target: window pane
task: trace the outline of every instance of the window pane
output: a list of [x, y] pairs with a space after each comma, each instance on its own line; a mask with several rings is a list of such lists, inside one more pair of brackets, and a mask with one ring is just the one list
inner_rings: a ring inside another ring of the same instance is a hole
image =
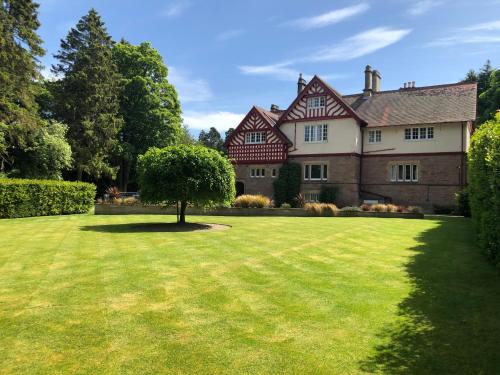
[[369, 131], [369, 143], [373, 143], [374, 141], [374, 133], [373, 131]]
[[272, 177], [275, 177], [276, 175], [276, 169], [272, 169]]
[[376, 142], [381, 142], [381, 131], [379, 130], [378, 129], [375, 133], [375, 138]]
[[329, 179], [328, 178], [328, 167], [325, 163], [325, 165], [323, 165], [323, 173], [322, 178], [325, 180]]
[[328, 125], [326, 124], [324, 125], [323, 126], [323, 139], [322, 139], [323, 141], [327, 141], [328, 137]]
[[412, 181], [418, 181], [418, 169], [417, 165], [412, 165]]
[[255, 176], [255, 169], [251, 169], [250, 173], [251, 172], [250, 174], [252, 178], [253, 177]]
[[309, 165], [305, 165], [305, 170], [304, 175], [305, 179], [310, 179], [310, 167]]
[[411, 181], [411, 165], [405, 165], [405, 181]]
[[426, 130], [428, 131], [427, 134], [427, 138], [429, 139], [433, 139], [434, 137], [434, 128], [432, 127], [430, 127]]
[[391, 165], [390, 174], [390, 180], [392, 181], [396, 181], [397, 179], [397, 166], [395, 165]]
[[419, 129], [417, 128], [413, 128], [412, 131], [412, 139], [418, 139], [419, 133]]
[[410, 138], [411, 140], [411, 129], [405, 129], [405, 139], [409, 140]]
[[309, 126], [305, 126], [305, 130], [304, 137], [305, 142], [309, 142], [310, 141], [309, 132], [309, 128], [310, 128]]
[[420, 128], [420, 139], [426, 139], [427, 128]]
[[261, 172], [261, 176], [264, 177], [265, 177], [265, 169], [262, 169]]
[[404, 166], [402, 165], [398, 165], [398, 181], [403, 181], [404, 179]]
[[311, 165], [310, 167], [311, 179], [321, 179], [321, 165]]

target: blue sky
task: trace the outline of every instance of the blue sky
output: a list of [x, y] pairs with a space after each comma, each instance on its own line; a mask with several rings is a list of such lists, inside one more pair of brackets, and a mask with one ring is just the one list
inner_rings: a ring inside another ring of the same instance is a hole
[[133, 43], [148, 41], [160, 51], [169, 69], [169, 78], [178, 88], [185, 121], [194, 131], [214, 126], [221, 130], [235, 126], [253, 104], [268, 108], [272, 102], [285, 109], [295, 97], [297, 76], [300, 71], [308, 78], [317, 73], [343, 94], [360, 92], [363, 87], [363, 69], [368, 64], [382, 73], [382, 90], [400, 88], [405, 81], [416, 81], [417, 86], [455, 82], [463, 78], [469, 68], [480, 68], [488, 57], [496, 67], [500, 60], [500, 0], [369, 0], [365, 1], [241, 0], [227, 1], [217, 0], [40, 0], [40, 18], [42, 25], [39, 31], [48, 54], [41, 60], [48, 68], [54, 61], [52, 55], [58, 50], [60, 40], [92, 6], [100, 13], [114, 39], [124, 38]]

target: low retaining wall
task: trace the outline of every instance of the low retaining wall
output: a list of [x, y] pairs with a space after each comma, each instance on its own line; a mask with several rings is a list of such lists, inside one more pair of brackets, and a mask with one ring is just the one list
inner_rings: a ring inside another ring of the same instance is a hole
[[[285, 209], [283, 208], [216, 208], [212, 209], [188, 208], [186, 212], [187, 215], [202, 215], [225, 216], [275, 216], [298, 217], [307, 217], [314, 216], [304, 209], [296, 208]], [[119, 215], [142, 214], [172, 215], [176, 215], [176, 208], [167, 207], [134, 205], [129, 206], [125, 205], [95, 204], [95, 215]], [[334, 216], [345, 217], [370, 217], [393, 218], [403, 218], [420, 219], [425, 216], [420, 213], [377, 212], [354, 212], [340, 211]]]

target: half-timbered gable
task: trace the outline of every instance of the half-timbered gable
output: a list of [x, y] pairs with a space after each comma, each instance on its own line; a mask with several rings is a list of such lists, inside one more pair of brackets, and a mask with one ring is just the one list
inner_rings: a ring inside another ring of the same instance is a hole
[[360, 120], [356, 114], [342, 98], [338, 93], [325, 83], [319, 77], [315, 76], [312, 79], [299, 94], [295, 100], [280, 118], [280, 123], [328, 119], [338, 119], [351, 117]]
[[276, 126], [279, 115], [254, 106], [243, 120], [237, 127], [226, 142], [229, 158], [235, 162], [240, 164], [249, 163], [281, 163], [285, 161], [287, 157], [287, 150], [290, 143], [289, 141]]

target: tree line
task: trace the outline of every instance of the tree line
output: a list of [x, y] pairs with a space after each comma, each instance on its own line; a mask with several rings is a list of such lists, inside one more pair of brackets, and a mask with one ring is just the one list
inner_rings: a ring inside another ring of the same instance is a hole
[[188, 143], [193, 141], [186, 127], [182, 124], [180, 103], [175, 88], [168, 80], [168, 70], [159, 52], [148, 43], [134, 45], [122, 39], [118, 43], [113, 40], [96, 10], [92, 9], [72, 28], [61, 42], [59, 50], [54, 56], [58, 61], [50, 68], [56, 79], [43, 80], [39, 58], [45, 54], [37, 30], [40, 25], [38, 18], [38, 4], [32, 1], [6, 0], [0, 4], [0, 151], [0, 173], [12, 177], [58, 179], [63, 178], [105, 183], [116, 179], [123, 190], [136, 183], [136, 158], [152, 146], [161, 147], [178, 143]]

